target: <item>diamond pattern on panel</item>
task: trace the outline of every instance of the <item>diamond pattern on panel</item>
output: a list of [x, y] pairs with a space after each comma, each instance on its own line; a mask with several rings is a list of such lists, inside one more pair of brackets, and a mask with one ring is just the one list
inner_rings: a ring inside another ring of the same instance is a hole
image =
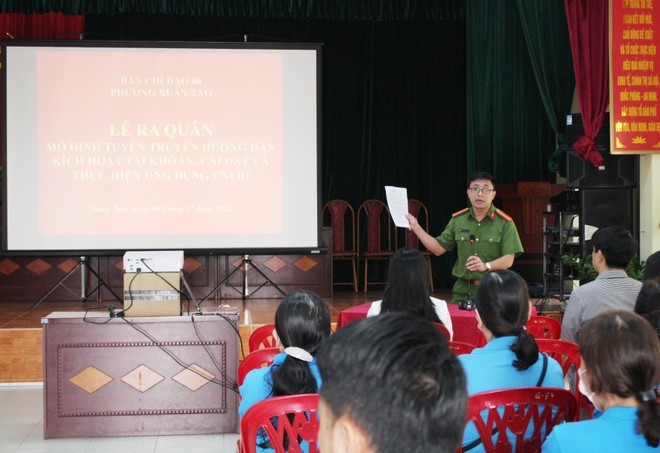
[[4, 259], [0, 264], [0, 272], [5, 275], [7, 276], [11, 274], [20, 268], [20, 266], [11, 260], [9, 259]]
[[307, 256], [304, 256], [299, 259], [292, 264], [304, 272], [307, 272], [319, 264], [316, 261], [311, 258]]
[[26, 268], [32, 272], [37, 275], [40, 275], [50, 269], [52, 266], [48, 263], [43, 260], [39, 259], [37, 259], [27, 264]]
[[57, 266], [60, 270], [66, 273], [70, 271], [76, 266], [77, 262], [76, 260], [68, 259], [61, 263]]
[[190, 273], [194, 272], [196, 270], [203, 265], [196, 259], [189, 257], [188, 257], [184, 259], [184, 261], [183, 268], [185, 272]]
[[271, 270], [271, 271], [275, 273], [287, 266], [288, 263], [280, 258], [276, 256], [269, 258], [268, 260], [264, 262], [264, 266]]
[[124, 271], [123, 260], [124, 259], [117, 261], [115, 264], [115, 268], [121, 271]]
[[243, 262], [244, 261], [242, 257], [241, 259], [237, 260], [236, 261], [232, 263], [232, 266], [236, 268], [241, 268], [242, 270], [244, 269]]
[[120, 379], [130, 386], [143, 393], [163, 380], [165, 378], [144, 365], [141, 365]]
[[191, 364], [190, 366], [173, 377], [174, 380], [193, 391], [195, 391], [208, 383], [216, 377], [214, 375], [195, 364]]
[[113, 379], [93, 366], [90, 366], [68, 380], [90, 394], [95, 392], [113, 380]]

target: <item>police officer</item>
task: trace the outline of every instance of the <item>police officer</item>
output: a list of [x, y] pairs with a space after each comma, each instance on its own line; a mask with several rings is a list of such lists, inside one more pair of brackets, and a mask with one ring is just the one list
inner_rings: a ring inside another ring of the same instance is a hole
[[465, 301], [468, 296], [468, 277], [471, 285], [471, 296], [474, 296], [475, 288], [486, 271], [497, 269], [506, 269], [512, 266], [515, 257], [524, 251], [515, 225], [512, 218], [492, 204], [496, 194], [493, 176], [485, 172], [477, 172], [472, 175], [469, 181], [467, 191], [471, 206], [455, 213], [440, 236], [436, 238], [428, 234], [419, 224], [414, 216], [407, 214], [411, 229], [428, 250], [438, 256], [457, 247], [458, 258], [451, 273], [458, 279], [454, 285], [452, 295], [453, 302]]

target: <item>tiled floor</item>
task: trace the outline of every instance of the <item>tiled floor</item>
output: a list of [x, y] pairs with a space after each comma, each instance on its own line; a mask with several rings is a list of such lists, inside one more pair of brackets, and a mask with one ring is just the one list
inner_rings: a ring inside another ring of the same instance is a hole
[[0, 384], [0, 453], [11, 453], [63, 452], [72, 453], [82, 452], [125, 453], [169, 453], [180, 452], [201, 453], [205, 452], [224, 453], [232, 453], [236, 451], [237, 434], [233, 433], [213, 435], [161, 436], [100, 438], [43, 439], [43, 388], [41, 384]]

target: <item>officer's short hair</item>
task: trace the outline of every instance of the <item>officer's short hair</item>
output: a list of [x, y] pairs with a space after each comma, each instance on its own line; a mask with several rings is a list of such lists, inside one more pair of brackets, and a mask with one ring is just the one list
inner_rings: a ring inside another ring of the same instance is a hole
[[477, 180], [486, 180], [490, 181], [493, 186], [494, 189], [495, 187], [495, 179], [492, 174], [485, 172], [476, 172], [471, 175], [467, 186], [469, 188], [472, 182], [476, 181]]

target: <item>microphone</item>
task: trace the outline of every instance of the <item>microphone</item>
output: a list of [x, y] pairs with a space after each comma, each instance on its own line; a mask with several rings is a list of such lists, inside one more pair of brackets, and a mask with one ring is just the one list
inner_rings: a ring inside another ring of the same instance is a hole
[[[467, 290], [467, 300], [459, 302], [459, 309], [464, 310], [474, 310], [475, 306], [472, 300], [471, 291], [471, 272], [468, 267]], [[473, 233], [469, 238], [470, 242], [470, 256], [474, 256], [474, 243], [476, 238]]]

